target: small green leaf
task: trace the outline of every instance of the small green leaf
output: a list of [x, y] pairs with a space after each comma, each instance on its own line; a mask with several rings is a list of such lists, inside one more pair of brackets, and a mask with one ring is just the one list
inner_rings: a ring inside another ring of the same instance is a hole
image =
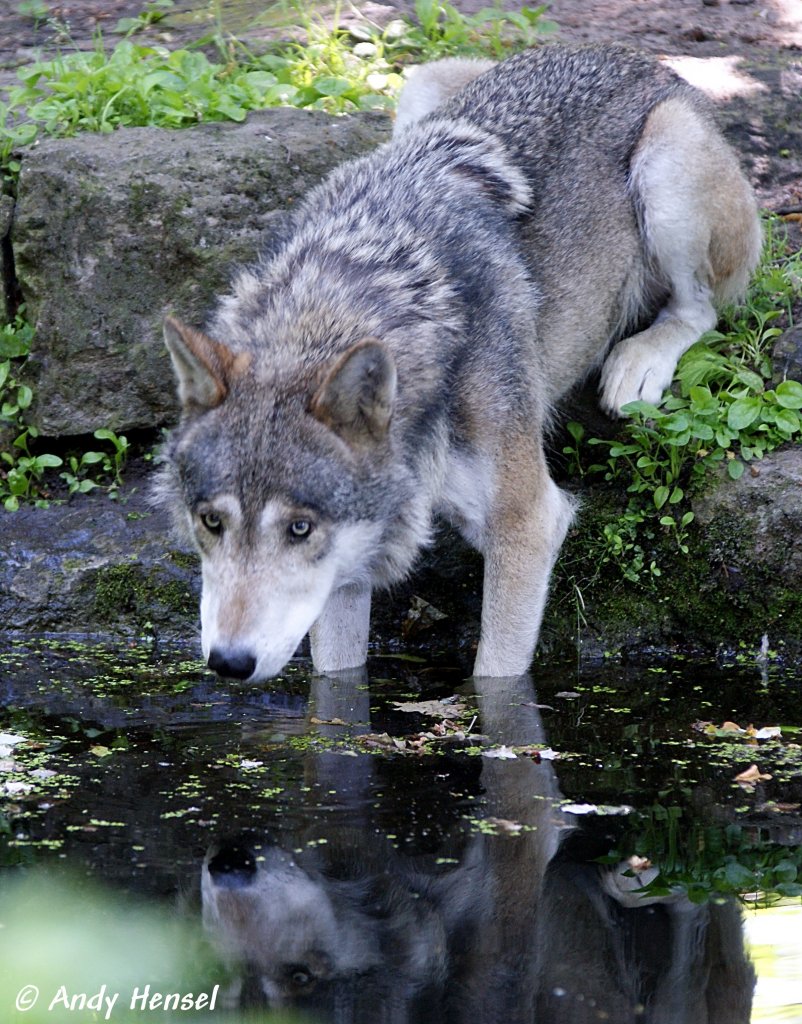
[[82, 465], [88, 465], [95, 464], [104, 460], [107, 456], [102, 452], [88, 451], [83, 453], [80, 460]]
[[690, 424], [690, 420], [687, 414], [683, 412], [678, 412], [662, 420], [665, 429], [673, 433], [678, 433], [686, 430]]
[[639, 415], [646, 419], [653, 419], [661, 417], [663, 415], [659, 409], [654, 405], [641, 400], [637, 400], [626, 404], [621, 408], [621, 412], [628, 416], [634, 416]]
[[727, 863], [725, 870], [725, 876], [728, 883], [736, 889], [745, 891], [754, 888], [755, 882], [754, 873], [748, 868], [733, 860]]
[[655, 489], [653, 497], [655, 506], [658, 510], [664, 506], [669, 497], [670, 491], [667, 486], [661, 486]]
[[802, 408], [802, 384], [794, 380], [785, 380], [779, 384], [775, 390], [778, 402], [783, 408], [797, 410]]
[[746, 368], [739, 368], [736, 375], [736, 379], [751, 389], [759, 393], [763, 391], [765, 386], [764, 380], [760, 375]]
[[729, 447], [732, 439], [732, 436], [725, 428], [721, 427], [715, 432], [715, 439], [718, 446], [725, 449]]
[[734, 459], [732, 460], [728, 460], [727, 467], [729, 477], [733, 480], [738, 480], [742, 476], [745, 469], [744, 463], [738, 460]]
[[778, 430], [789, 437], [800, 430], [800, 420], [798, 414], [793, 409], [783, 408], [775, 415], [775, 424]]
[[760, 415], [761, 407], [760, 399], [755, 397], [738, 398], [729, 407], [727, 414], [727, 423], [731, 430], [740, 431], [752, 424]]
[[350, 82], [346, 79], [332, 76], [323, 76], [313, 80], [312, 86], [320, 95], [332, 97], [339, 97], [350, 91], [352, 87]]
[[689, 396], [694, 406], [704, 407], [716, 402], [709, 388], [704, 386], [692, 386], [689, 390]]

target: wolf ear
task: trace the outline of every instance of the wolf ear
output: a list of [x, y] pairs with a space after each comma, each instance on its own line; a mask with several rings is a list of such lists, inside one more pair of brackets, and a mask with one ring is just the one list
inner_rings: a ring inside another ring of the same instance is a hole
[[228, 392], [231, 381], [246, 370], [251, 358], [246, 353], [237, 353], [206, 335], [183, 324], [176, 318], [169, 316], [164, 321], [164, 340], [171, 357], [178, 384], [179, 399], [185, 411], [196, 411], [214, 408], [224, 400]]
[[312, 400], [310, 410], [315, 417], [338, 434], [349, 444], [358, 445], [381, 440], [386, 434], [392, 415], [396, 390], [396, 371], [394, 361], [385, 346], [376, 340], [369, 339], [354, 345], [334, 362]]

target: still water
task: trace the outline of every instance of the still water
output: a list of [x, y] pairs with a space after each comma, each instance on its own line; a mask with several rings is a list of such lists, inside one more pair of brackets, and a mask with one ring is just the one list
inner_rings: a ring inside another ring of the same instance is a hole
[[46, 1022], [186, 1020], [512, 1024], [802, 1022], [802, 683], [791, 670], [745, 651], [727, 663], [651, 660], [548, 670], [513, 681], [467, 682], [452, 667], [413, 657], [374, 657], [366, 671], [316, 679], [301, 660], [271, 686], [224, 688], [183, 649], [140, 641], [114, 647], [63, 639], [6, 642], [0, 662], [0, 1021]]

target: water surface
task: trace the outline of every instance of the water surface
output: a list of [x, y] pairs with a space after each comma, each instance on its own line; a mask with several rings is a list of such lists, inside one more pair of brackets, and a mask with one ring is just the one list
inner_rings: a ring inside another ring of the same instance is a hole
[[[102, 1021], [106, 1010], [49, 1003], [58, 991], [119, 993], [105, 1020], [187, 1019], [187, 1011], [129, 1007], [132, 990], [216, 992], [214, 1015], [235, 1020], [329, 1022], [661, 1022], [802, 1021], [802, 765], [799, 682], [792, 671], [745, 651], [725, 664], [658, 660], [553, 669], [514, 681], [468, 682], [455, 670], [414, 657], [375, 657], [366, 671], [316, 679], [301, 660], [270, 686], [225, 686], [204, 671], [187, 649], [138, 641], [113, 647], [62, 638], [9, 642], [0, 664], [0, 792], [4, 963], [0, 997], [16, 1021]], [[44, 958], [50, 966], [33, 1011], [15, 1012], [14, 999]]]

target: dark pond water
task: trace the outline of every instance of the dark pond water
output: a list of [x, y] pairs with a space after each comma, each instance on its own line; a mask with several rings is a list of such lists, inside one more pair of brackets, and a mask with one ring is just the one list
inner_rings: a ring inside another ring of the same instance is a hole
[[582, 1024], [598, 1021], [667, 1024], [802, 1021], [802, 681], [793, 671], [746, 652], [726, 665], [659, 660], [544, 671], [535, 678], [481, 685], [419, 659], [374, 657], [365, 673], [314, 679], [303, 661], [269, 687], [226, 689], [201, 668], [186, 648], [155, 648], [145, 641], [112, 647], [62, 639], [6, 642], [0, 662], [0, 1021], [57, 1022], [208, 1019], [261, 1021]]

